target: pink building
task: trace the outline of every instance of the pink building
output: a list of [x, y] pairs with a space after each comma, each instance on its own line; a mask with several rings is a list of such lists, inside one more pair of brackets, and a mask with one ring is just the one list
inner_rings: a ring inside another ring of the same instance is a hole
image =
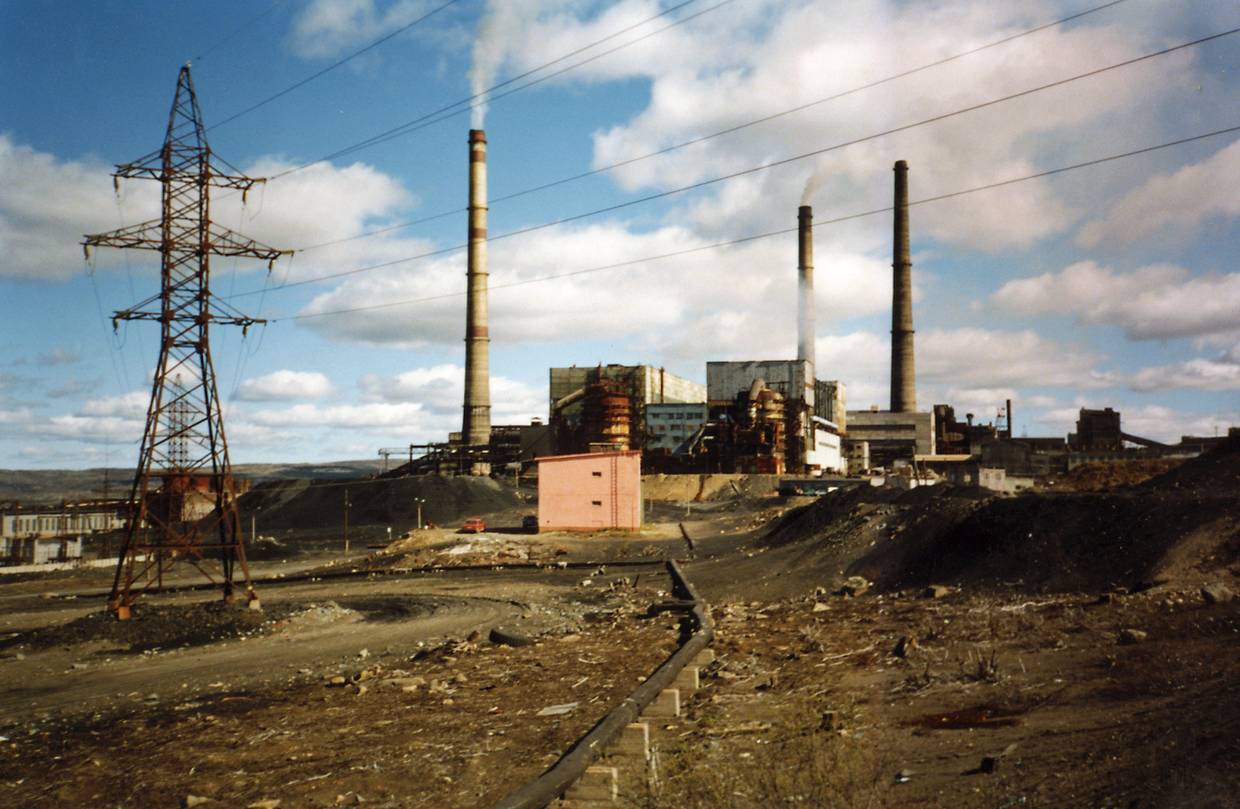
[[553, 530], [588, 531], [610, 529], [639, 530], [642, 524], [641, 451], [618, 451], [542, 457], [538, 459], [539, 503], [538, 519], [540, 531]]

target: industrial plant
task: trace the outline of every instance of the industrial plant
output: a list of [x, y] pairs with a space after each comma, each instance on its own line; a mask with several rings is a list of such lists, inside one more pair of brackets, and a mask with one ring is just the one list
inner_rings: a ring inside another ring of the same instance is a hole
[[[106, 291], [140, 301], [110, 312], [117, 345], [133, 323], [160, 335], [121, 397], [91, 399], [80, 417], [44, 420], [19, 374], [0, 373], [0, 432], [18, 423], [42, 458], [90, 443], [99, 468], [0, 470], [0, 798], [9, 806], [520, 809], [849, 807], [1226, 806], [1240, 790], [1240, 598], [1240, 428], [1164, 417], [1171, 409], [1102, 395], [1046, 396], [1030, 378], [1050, 367], [1074, 388], [1079, 366], [1050, 353], [1067, 345], [1029, 333], [1031, 371], [990, 373], [986, 346], [944, 349], [943, 324], [969, 305], [1062, 294], [1053, 272], [988, 291], [935, 278], [968, 262], [922, 205], [993, 192], [1240, 131], [1231, 127], [1098, 158], [1067, 137], [1038, 139], [1048, 108], [1014, 113], [1040, 122], [1001, 136], [1078, 161], [1056, 168], [1013, 158], [1026, 174], [945, 186], [1007, 120], [1007, 110], [929, 148], [903, 133], [1053, 89], [1074, 117], [1099, 104], [1106, 133], [1118, 131], [1101, 92], [1074, 101], [1069, 85], [1240, 33], [1240, 27], [1177, 45], [1162, 44], [1164, 16], [1112, 1], [1017, 33], [1015, 12], [895, 7], [840, 75], [877, 69], [868, 83], [841, 92], [826, 31], [873, 11], [717, 3], [559, 4], [533, 14], [517, 2], [264, 4], [248, 25], [193, 51], [213, 70], [233, 40], [296, 18], [288, 49], [334, 60], [305, 79], [208, 127], [186, 61], [158, 149], [114, 168], [116, 230], [88, 193], [70, 250], [145, 250], [158, 257], [158, 280], [125, 270]], [[300, 165], [269, 155], [235, 169], [207, 141], [247, 148], [216, 129], [311, 83], [364, 54], [367, 91], [314, 120], [326, 134], [381, 96], [377, 48], [422, 23], [443, 28], [403, 43], [400, 92], [435, 99], [426, 64], [447, 75], [468, 55], [469, 97]], [[617, 68], [600, 64], [553, 121], [527, 111], [484, 128], [490, 103], [675, 29], [674, 83], [647, 81], [659, 40], [617, 75], [638, 85], [597, 105], [585, 97]], [[967, 72], [1001, 78], [1034, 55], [1054, 66], [1136, 46], [1155, 34], [1162, 50], [947, 112], [920, 111], [928, 87], [958, 86]], [[714, 11], [739, 15], [706, 35], [723, 41], [733, 22], [770, 30], [784, 62], [721, 61], [710, 98], [686, 95], [706, 71], [687, 24]], [[444, 186], [404, 187], [400, 176], [346, 155], [451, 120]], [[381, 201], [330, 212], [318, 226], [259, 214], [289, 204], [266, 184], [306, 170], [341, 209], [363, 185]], [[1136, 187], [1097, 183], [1121, 214], [1232, 170], [1235, 141], [1215, 157]], [[762, 163], [746, 166], [726, 154], [642, 167], [687, 178], [679, 188], [620, 170], [759, 125]], [[819, 105], [882, 87], [916, 118], [831, 144], [782, 116], [883, 120], [878, 92], [818, 111]], [[1211, 393], [1235, 389], [1220, 362], [1122, 372], [1163, 398], [1165, 377]], [[532, 194], [589, 178], [593, 209], [530, 225]], [[0, 178], [25, 177], [14, 164], [107, 182], [93, 164], [46, 161], [0, 132]], [[1053, 248], [1024, 233], [986, 256], [995, 265], [1023, 249], [1028, 266], [1093, 239], [1095, 220]], [[648, 155], [607, 129], [649, 89]], [[685, 192], [692, 203], [594, 230], [578, 221]], [[589, 122], [590, 167], [575, 166], [551, 130], [575, 116]], [[280, 372], [246, 371], [251, 329], [283, 341]], [[278, 327], [352, 315], [376, 331], [322, 331], [295, 346]], [[508, 296], [511, 288], [589, 275], [600, 294]], [[98, 384], [65, 352], [13, 362], [70, 365], [74, 386], [39, 391], [47, 400]], [[445, 229], [412, 257], [396, 258], [401, 229], [436, 221]], [[525, 166], [578, 172], [516, 192], [501, 184]], [[374, 236], [380, 260], [340, 271], [341, 245]], [[691, 210], [730, 182], [745, 200], [738, 213]], [[1116, 26], [1095, 50], [1086, 47], [1097, 19], [1144, 14], [1131, 32]], [[663, 312], [639, 312], [677, 269], [688, 279]], [[425, 189], [461, 207], [400, 222]], [[546, 228], [577, 238], [567, 248], [502, 241]], [[226, 213], [255, 234], [306, 240], [302, 248], [271, 247], [220, 224]], [[150, 181], [135, 203], [160, 213], [134, 225], [125, 208], [128, 180]], [[10, 212], [0, 188], [0, 236], [43, 237]], [[1118, 304], [1102, 312], [1052, 311], [1119, 333]], [[869, 44], [896, 61], [923, 51], [934, 60], [890, 75]], [[300, 307], [262, 311], [266, 296], [305, 285]], [[231, 289], [246, 260], [268, 267], [261, 286]], [[765, 155], [766, 137], [782, 126], [799, 153]], [[681, 136], [666, 111], [697, 126], [718, 114], [721, 130]], [[1123, 276], [1203, 279], [1164, 263]], [[356, 401], [327, 373], [336, 358], [356, 379]], [[429, 258], [399, 279], [357, 274]], [[461, 48], [461, 19], [479, 14], [473, 50]], [[1113, 280], [1124, 273], [1085, 260], [1073, 271]], [[234, 464], [235, 448], [294, 456]], [[383, 36], [340, 58], [336, 53], [371, 27]], [[423, 320], [394, 309], [432, 301], [440, 308]], [[134, 446], [119, 494], [116, 446]], [[1068, 425], [1067, 435], [1029, 435], [1025, 424]], [[1185, 57], [1168, 82], [1179, 88], [1198, 66]], [[1029, 209], [994, 205], [1003, 229]], [[307, 270], [290, 271], [291, 256], [320, 249]], [[1042, 38], [1016, 58], [1003, 48], [1025, 36]], [[901, 84], [922, 71], [940, 71], [913, 93]], [[865, 143], [864, 159], [836, 163], [839, 151]], [[213, 346], [239, 355], [219, 376]], [[544, 43], [570, 52], [536, 67]], [[744, 121], [744, 95], [770, 95]], [[998, 15], [992, 42], [973, 19]], [[582, 47], [614, 18], [626, 27]], [[101, 325], [110, 320], [88, 262]], [[567, 254], [588, 254], [587, 267], [559, 266]], [[1201, 222], [1223, 210], [1212, 188]], [[822, 78], [834, 95], [801, 99]], [[879, 228], [830, 230], [863, 218]], [[800, 106], [766, 109], [786, 92]], [[1021, 204], [1049, 207], [1040, 189]], [[640, 243], [666, 252], [634, 259]], [[939, 53], [956, 36], [968, 50]]]

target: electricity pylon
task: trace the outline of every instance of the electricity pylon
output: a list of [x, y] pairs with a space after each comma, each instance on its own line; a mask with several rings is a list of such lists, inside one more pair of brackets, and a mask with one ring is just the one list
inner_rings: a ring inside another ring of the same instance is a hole
[[[161, 257], [161, 291], [132, 308], [115, 312], [112, 323], [137, 319], [161, 323], [161, 344], [130, 502], [130, 513], [108, 605], [121, 620], [129, 618], [131, 605], [148, 589], [163, 587], [165, 573], [181, 562], [191, 565], [222, 589], [225, 601], [235, 601], [235, 567], [240, 566], [244, 589], [251, 606], [258, 607], [248, 568], [208, 336], [211, 323], [242, 326], [243, 330], [265, 321], [246, 316], [210, 294], [210, 256], [250, 257], [271, 263], [283, 253], [213, 224], [210, 217], [210, 187], [247, 191], [258, 182], [211, 154], [187, 64], [180, 71], [163, 147], [137, 161], [116, 166], [114, 185], [122, 178], [158, 179], [162, 189], [162, 218], [85, 238], [83, 247], [101, 246], [158, 250]], [[233, 173], [217, 170], [217, 161]]]

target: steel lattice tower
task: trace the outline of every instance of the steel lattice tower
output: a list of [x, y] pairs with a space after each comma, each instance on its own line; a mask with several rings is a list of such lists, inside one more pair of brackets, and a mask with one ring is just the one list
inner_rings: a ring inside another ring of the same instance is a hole
[[[115, 312], [112, 320], [147, 320], [161, 323], [160, 351], [131, 496], [130, 515], [108, 605], [122, 620], [129, 617], [131, 604], [146, 590], [162, 586], [164, 574], [180, 562], [190, 564], [222, 589], [226, 602], [235, 599], [235, 569], [239, 564], [246, 594], [252, 605], [257, 601], [249, 575], [209, 341], [209, 327], [213, 322], [246, 327], [264, 322], [244, 315], [210, 295], [210, 256], [248, 257], [272, 262], [283, 253], [240, 236], [210, 222], [210, 187], [247, 191], [257, 182], [210, 153], [188, 65], [180, 70], [163, 147], [137, 161], [118, 165], [114, 178], [158, 179], [162, 188], [162, 218], [85, 238], [84, 245], [158, 250], [161, 257], [161, 291], [132, 308]], [[190, 508], [197, 492], [214, 506], [207, 514], [195, 514]], [[153, 486], [153, 478], [162, 478], [162, 486]], [[216, 161], [232, 172], [218, 171]]]

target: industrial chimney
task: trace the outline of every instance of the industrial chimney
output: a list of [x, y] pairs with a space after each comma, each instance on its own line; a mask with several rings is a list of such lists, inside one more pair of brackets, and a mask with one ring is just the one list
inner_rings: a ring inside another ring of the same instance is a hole
[[813, 219], [812, 208], [806, 204], [798, 207], [798, 346], [797, 359], [801, 361], [808, 360], [812, 370], [815, 362], [815, 316], [813, 290]]
[[893, 287], [890, 402], [890, 412], [907, 413], [916, 411], [916, 389], [914, 363], [914, 337], [911, 294], [911, 263], [909, 242], [907, 164], [903, 159], [894, 164], [895, 180], [893, 242]]
[[[487, 302], [488, 283], [487, 248], [486, 136], [482, 129], [471, 129], [469, 139], [470, 158], [469, 181], [467, 274], [467, 310], [464, 403], [462, 443], [465, 448], [487, 447], [490, 443], [489, 344]], [[487, 464], [473, 464], [470, 471], [475, 474], [488, 474]]]

